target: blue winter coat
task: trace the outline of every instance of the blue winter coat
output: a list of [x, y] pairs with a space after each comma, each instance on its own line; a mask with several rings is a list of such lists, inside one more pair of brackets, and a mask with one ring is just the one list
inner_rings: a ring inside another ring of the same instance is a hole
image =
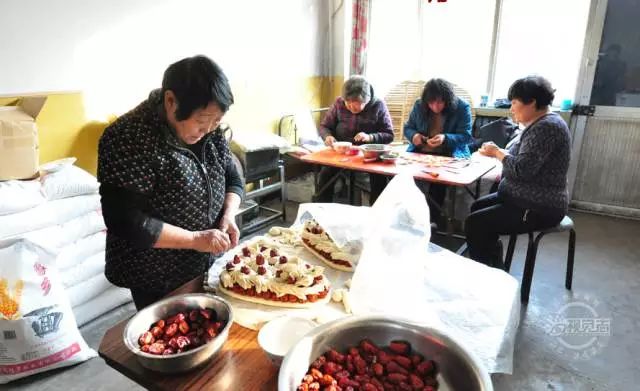
[[[472, 119], [470, 105], [466, 102], [457, 97], [456, 108], [445, 114], [443, 126], [443, 132], [445, 136], [444, 143], [446, 154], [458, 158], [466, 158], [470, 157], [469, 143], [472, 141]], [[411, 143], [406, 151], [415, 152], [415, 147], [411, 142], [415, 134], [419, 133], [428, 137], [429, 133], [428, 125], [428, 120], [425, 115], [422, 100], [418, 99], [415, 103], [408, 120], [404, 125], [403, 131], [404, 135]]]

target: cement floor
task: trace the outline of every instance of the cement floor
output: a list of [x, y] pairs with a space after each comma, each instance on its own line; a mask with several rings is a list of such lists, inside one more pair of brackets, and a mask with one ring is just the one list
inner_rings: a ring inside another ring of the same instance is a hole
[[[577, 243], [573, 291], [564, 290], [564, 277], [568, 234], [551, 234], [542, 240], [539, 250], [529, 304], [522, 307], [522, 320], [516, 343], [513, 375], [493, 375], [495, 390], [640, 390], [640, 336], [636, 333], [640, 328], [640, 255], [636, 241], [640, 236], [640, 222], [580, 213], [571, 213], [576, 225]], [[39, 375], [0, 387], [9, 390], [132, 390], [141, 388], [106, 365], [102, 359], [96, 358], [80, 365]], [[596, 309], [598, 318], [610, 319], [611, 337], [600, 337], [595, 343], [606, 345], [593, 351], [565, 349], [562, 353], [559, 337], [550, 335], [548, 327], [549, 323], [565, 304], [574, 302], [587, 303]], [[133, 304], [128, 304], [83, 327], [82, 332], [90, 346], [97, 348], [105, 330], [133, 313]], [[521, 236], [516, 251], [511, 273], [520, 280], [527, 240]], [[579, 359], [570, 356], [576, 352], [588, 355]], [[291, 205], [290, 219], [295, 218], [295, 205]]]

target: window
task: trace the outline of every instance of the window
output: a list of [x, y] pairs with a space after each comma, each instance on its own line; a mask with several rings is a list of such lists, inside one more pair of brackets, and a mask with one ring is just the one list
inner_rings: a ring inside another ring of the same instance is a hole
[[[492, 99], [506, 97], [509, 86], [518, 78], [532, 74], [538, 74], [549, 79], [556, 90], [556, 102], [574, 98], [591, 0], [538, 0], [534, 1], [512, 0], [487, 0], [432, 2], [417, 0], [411, 1], [375, 0], [372, 4], [371, 26], [367, 67], [367, 75], [381, 95], [403, 80], [427, 80], [433, 77], [442, 77], [467, 90], [475, 99], [492, 90]], [[492, 47], [493, 32], [498, 28], [497, 43]], [[499, 21], [495, 20], [497, 5], [501, 9]], [[494, 70], [490, 69], [492, 54], [495, 58]]]
[[469, 91], [473, 97], [483, 94], [486, 88], [496, 0], [451, 1], [445, 3], [429, 2], [422, 0], [406, 1], [376, 0], [372, 2], [370, 41], [367, 64], [367, 76], [382, 94], [398, 83], [404, 80], [427, 80], [434, 77], [443, 78]]
[[376, 0], [372, 2], [371, 15], [371, 24], [366, 69], [367, 77], [372, 83], [378, 96], [382, 96], [397, 83], [409, 79], [419, 79], [418, 66], [420, 59], [419, 16], [417, 12], [420, 0], [407, 0], [403, 1], [391, 0]]
[[499, 29], [493, 98], [507, 97], [508, 87], [518, 78], [533, 74], [537, 74], [548, 79], [556, 90], [556, 104], [565, 99], [573, 99], [576, 89], [590, 4], [590, 0], [567, 0], [563, 1], [549, 0], [524, 1], [519, 0], [502, 0], [502, 10]]
[[422, 78], [426, 80], [435, 77], [441, 77], [469, 91], [474, 100], [478, 103], [480, 95], [486, 92], [491, 50], [491, 44], [494, 24], [495, 0], [484, 0], [462, 1], [457, 0], [444, 3], [422, 3], [422, 57], [421, 72]]
[[606, 16], [591, 97], [591, 105], [640, 107], [640, 53], [637, 49], [640, 45], [640, 31], [635, 23], [640, 17], [640, 4], [634, 0], [608, 0]]

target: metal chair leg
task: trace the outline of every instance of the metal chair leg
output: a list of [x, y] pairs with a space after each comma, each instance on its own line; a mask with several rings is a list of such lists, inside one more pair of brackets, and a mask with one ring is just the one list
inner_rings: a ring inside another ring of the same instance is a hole
[[281, 206], [282, 218], [283, 222], [286, 222], [286, 203], [287, 201], [286, 184], [285, 169], [284, 164], [281, 164], [279, 168], [280, 168], [280, 176], [281, 192], [280, 197], [281, 195]]
[[572, 288], [572, 282], [574, 262], [575, 250], [576, 234], [574, 229], [570, 229], [570, 235], [568, 249], [567, 265], [565, 285], [566, 289], [571, 290]]
[[529, 237], [528, 246], [521, 286], [521, 301], [525, 303], [528, 302], [532, 281], [534, 269], [539, 241], [542, 238], [543, 234], [538, 234], [534, 241], [533, 233], [529, 232]]
[[517, 235], [513, 233], [510, 237], [507, 249], [504, 266], [506, 272], [508, 273], [510, 270], [511, 265], [517, 240]]
[[354, 205], [355, 195], [355, 175], [354, 171], [349, 170], [348, 173], [348, 187], [347, 192], [348, 190], [349, 205]]

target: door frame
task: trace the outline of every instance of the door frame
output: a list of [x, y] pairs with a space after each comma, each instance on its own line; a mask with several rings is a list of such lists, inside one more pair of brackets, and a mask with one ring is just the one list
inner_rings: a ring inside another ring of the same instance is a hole
[[[579, 105], [589, 105], [596, 70], [598, 55], [600, 49], [608, 4], [609, 0], [591, 0], [588, 21], [577, 86], [574, 102]], [[572, 199], [573, 191], [577, 177], [577, 173], [584, 137], [588, 123], [589, 117], [574, 115], [570, 125], [573, 137], [572, 148], [572, 157], [568, 173], [569, 198]], [[594, 118], [625, 121], [632, 120], [640, 120], [640, 108], [630, 107], [604, 106], [595, 106]], [[612, 206], [610, 207], [614, 209], [625, 209]]]

